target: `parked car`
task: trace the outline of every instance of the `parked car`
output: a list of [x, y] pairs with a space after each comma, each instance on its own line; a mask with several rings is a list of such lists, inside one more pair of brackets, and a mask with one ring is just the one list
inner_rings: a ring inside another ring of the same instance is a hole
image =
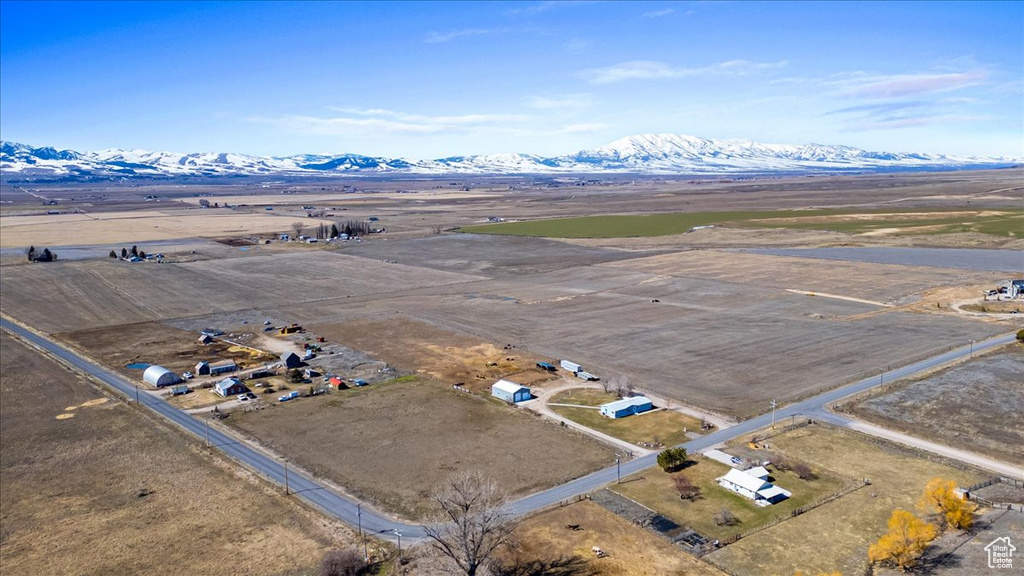
[[245, 394], [239, 394], [236, 398], [240, 401], [248, 401], [249, 399], [247, 395]]
[[187, 380], [192, 378], [194, 377], [192, 373], [187, 371], [185, 372], [183, 372], [182, 377]]

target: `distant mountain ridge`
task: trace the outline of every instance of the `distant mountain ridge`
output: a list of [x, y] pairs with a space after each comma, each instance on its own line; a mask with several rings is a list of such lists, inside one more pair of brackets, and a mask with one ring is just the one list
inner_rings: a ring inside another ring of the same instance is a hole
[[0, 175], [5, 180], [56, 180], [69, 179], [253, 176], [378, 175], [513, 174], [562, 174], [627, 173], [662, 175], [689, 175], [778, 173], [923, 171], [1009, 167], [1023, 162], [1021, 158], [956, 156], [920, 153], [871, 152], [848, 146], [815, 144], [795, 145], [758, 143], [748, 140], [721, 140], [674, 134], [641, 134], [620, 139], [595, 149], [554, 157], [515, 153], [458, 156], [429, 160], [415, 160], [347, 154], [329, 155], [306, 154], [278, 157], [265, 157], [231, 153], [179, 153], [113, 149], [90, 152], [79, 152], [0, 141]]

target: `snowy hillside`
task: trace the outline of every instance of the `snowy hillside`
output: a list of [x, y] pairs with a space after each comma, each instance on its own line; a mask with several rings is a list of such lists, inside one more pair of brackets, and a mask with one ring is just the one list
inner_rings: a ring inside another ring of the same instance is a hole
[[870, 152], [848, 146], [811, 144], [801, 145], [768, 144], [744, 140], [719, 140], [672, 134], [644, 134], [620, 139], [598, 148], [552, 158], [516, 153], [449, 157], [430, 160], [411, 160], [350, 154], [328, 155], [303, 154], [284, 157], [262, 157], [231, 153], [180, 153], [114, 149], [91, 152], [79, 152], [7, 142], [0, 143], [0, 174], [6, 180], [159, 177], [273, 176], [306, 176], [348, 174], [551, 174], [593, 173], [694, 174], [843, 172], [929, 170], [1006, 167], [1021, 163], [1018, 158], [982, 158], [913, 153]]

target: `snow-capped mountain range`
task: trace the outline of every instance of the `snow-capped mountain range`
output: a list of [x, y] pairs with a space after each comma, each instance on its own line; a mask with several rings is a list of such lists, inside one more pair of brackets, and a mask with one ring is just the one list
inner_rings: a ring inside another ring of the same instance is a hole
[[719, 140], [672, 134], [644, 134], [620, 139], [599, 148], [553, 157], [517, 153], [462, 156], [425, 160], [362, 156], [357, 154], [321, 155], [306, 154], [281, 157], [264, 157], [230, 153], [179, 153], [113, 149], [90, 152], [79, 152], [0, 141], [0, 175], [5, 180], [39, 180], [176, 177], [364, 175], [525, 174], [573, 174], [628, 173], [662, 175], [685, 175], [777, 173], [922, 171], [1008, 167], [1023, 163], [1021, 158], [968, 157], [919, 153], [870, 152], [848, 146], [811, 144], [801, 145], [766, 144], [743, 140]]

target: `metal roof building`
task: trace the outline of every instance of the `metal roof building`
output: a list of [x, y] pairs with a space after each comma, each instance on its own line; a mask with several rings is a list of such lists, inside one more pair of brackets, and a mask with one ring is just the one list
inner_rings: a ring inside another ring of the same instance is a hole
[[625, 398], [605, 404], [600, 407], [600, 413], [604, 416], [612, 418], [620, 418], [651, 410], [653, 407], [652, 402], [647, 398], [640, 395], [635, 397]]
[[151, 365], [144, 371], [143, 380], [152, 385], [158, 387], [170, 386], [181, 382], [181, 378], [177, 375], [165, 368], [157, 365]]
[[530, 388], [508, 380], [500, 379], [492, 385], [492, 395], [508, 402], [516, 403], [529, 400], [533, 397]]
[[219, 382], [215, 385], [214, 391], [222, 397], [226, 397], [245, 393], [249, 391], [247, 387], [239, 380], [233, 377], [229, 377]]
[[774, 504], [791, 496], [790, 492], [748, 472], [757, 473], [761, 470], [768, 472], [761, 467], [744, 472], [731, 468], [725, 476], [718, 478], [718, 482], [722, 487], [751, 499], [760, 505]]

